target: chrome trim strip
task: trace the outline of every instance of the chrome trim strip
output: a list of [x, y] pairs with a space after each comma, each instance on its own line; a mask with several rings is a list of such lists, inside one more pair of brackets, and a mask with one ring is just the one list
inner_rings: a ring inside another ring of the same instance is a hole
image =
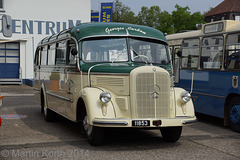
[[182, 124], [189, 124], [194, 123], [198, 121], [198, 119], [194, 119], [196, 120], [186, 120], [182, 121]]
[[113, 125], [124, 126], [128, 125], [128, 122], [124, 121], [93, 121], [93, 124], [98, 125]]
[[166, 44], [168, 44], [167, 41], [166, 41], [163, 39], [154, 38], [149, 36], [144, 36], [130, 35], [96, 35], [92, 36], [87, 36], [82, 38], [78, 40], [78, 42], [82, 41], [86, 39], [95, 38], [102, 38], [117, 37], [124, 37], [137, 38], [141, 38], [155, 40], [160, 41]]
[[40, 90], [39, 88], [33, 88], [33, 90], [37, 91], [41, 91]]
[[193, 92], [192, 94], [203, 95], [204, 96], [208, 96], [216, 98], [226, 99], [224, 98], [226, 97], [220, 96], [209, 94], [201, 93], [197, 92]]
[[64, 97], [50, 92], [46, 92], [47, 94], [55, 97], [60, 99], [68, 101], [72, 103], [73, 103], [73, 100], [69, 98]]

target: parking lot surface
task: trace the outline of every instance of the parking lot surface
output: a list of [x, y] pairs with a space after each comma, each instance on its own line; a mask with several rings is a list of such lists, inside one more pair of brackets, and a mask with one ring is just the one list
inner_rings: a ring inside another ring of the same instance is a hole
[[139, 159], [144, 160], [157, 159], [166, 160], [170, 159], [179, 160], [192, 160], [197, 159], [211, 160], [215, 159], [222, 160], [233, 160], [240, 159], [240, 134], [235, 132], [223, 126], [221, 120], [214, 118], [200, 115], [198, 122], [183, 128], [182, 137], [175, 143], [168, 143], [163, 141], [159, 130], [127, 129], [107, 129], [103, 146], [94, 147], [89, 145], [86, 136], [82, 135], [78, 125], [64, 118], [58, 117], [56, 121], [48, 123], [44, 121], [43, 117], [40, 113], [40, 105], [34, 101], [33, 96], [34, 91], [31, 87], [23, 85], [22, 86], [14, 85], [1, 85], [0, 92], [4, 97], [0, 109], [0, 115], [2, 118], [2, 125], [0, 128], [0, 159], [3, 160], [50, 159], [117, 159], [132, 160]]

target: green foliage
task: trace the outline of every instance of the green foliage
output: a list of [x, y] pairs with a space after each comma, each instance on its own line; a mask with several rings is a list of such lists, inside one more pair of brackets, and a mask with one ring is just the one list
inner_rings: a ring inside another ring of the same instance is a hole
[[114, 3], [113, 12], [112, 21], [115, 22], [133, 23], [134, 25], [135, 21], [135, 17], [134, 12], [131, 11], [130, 7], [124, 5], [120, 2], [117, 0], [115, 0]]
[[136, 24], [143, 25], [155, 28], [163, 32], [164, 33], [172, 34], [173, 33], [177, 33], [183, 30], [196, 30], [196, 24], [203, 23], [204, 23], [204, 14], [199, 13], [201, 12], [196, 12], [192, 14], [189, 11], [189, 7], [182, 7], [178, 5], [175, 6], [175, 10], [171, 13], [170, 13], [166, 11], [161, 11], [160, 7], [158, 6], [153, 6], [149, 8], [144, 6], [142, 7], [140, 12], [135, 16], [134, 12], [131, 11], [130, 7], [126, 6], [117, 0], [114, 1], [113, 14], [113, 22], [119, 22]]

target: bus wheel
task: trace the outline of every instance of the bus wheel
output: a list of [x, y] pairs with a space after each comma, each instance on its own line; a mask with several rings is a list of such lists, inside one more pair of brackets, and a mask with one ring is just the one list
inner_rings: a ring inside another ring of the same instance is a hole
[[43, 104], [43, 110], [44, 118], [46, 122], [50, 122], [54, 121], [55, 113], [51, 110], [47, 108], [45, 102]]
[[88, 116], [86, 115], [84, 118], [83, 123], [84, 129], [86, 132], [88, 139], [89, 143], [93, 146], [98, 146], [102, 144], [104, 136], [104, 128], [100, 127], [97, 127], [89, 124]]
[[240, 101], [239, 97], [234, 97], [231, 101], [229, 106], [230, 106], [229, 116], [230, 118], [230, 126], [233, 131], [238, 132], [240, 133]]
[[169, 142], [174, 142], [178, 141], [181, 135], [182, 131], [182, 127], [181, 126], [179, 127], [166, 127], [160, 128], [161, 133], [164, 141]]

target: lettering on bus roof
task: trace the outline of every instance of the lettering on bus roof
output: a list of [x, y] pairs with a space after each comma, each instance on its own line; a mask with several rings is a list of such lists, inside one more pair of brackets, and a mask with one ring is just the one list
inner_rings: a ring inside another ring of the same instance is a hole
[[[118, 32], [125, 29], [124, 27], [116, 27], [112, 28], [106, 28], [105, 31], [107, 34], [111, 34], [112, 31], [118, 31]], [[144, 34], [144, 35], [147, 33], [139, 28], [128, 27], [127, 30], [132, 31], [138, 32]]]
[[105, 32], [109, 34], [113, 31], [118, 31], [119, 33], [120, 30], [124, 30], [124, 27], [115, 27], [113, 28], [107, 28], [106, 27]]

